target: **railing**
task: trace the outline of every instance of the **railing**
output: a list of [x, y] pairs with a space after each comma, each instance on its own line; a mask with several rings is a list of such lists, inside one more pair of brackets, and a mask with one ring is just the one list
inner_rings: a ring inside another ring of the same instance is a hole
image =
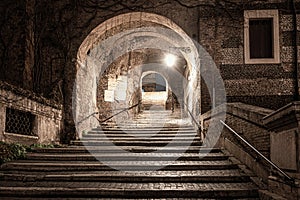
[[77, 122], [77, 126], [78, 125], [85, 121], [91, 117], [92, 117], [96, 118], [98, 122], [102, 122], [94, 115], [99, 114], [99, 112], [95, 112], [93, 113], [92, 113], [86, 117], [81, 120], [82, 121]]
[[[192, 113], [189, 109], [186, 103], [184, 103], [188, 112], [191, 117], [193, 121], [196, 125], [198, 128], [198, 135], [199, 133], [201, 137], [202, 126], [201, 128], [201, 126]], [[202, 137], [201, 139], [203, 139]]]
[[91, 117], [97, 118], [96, 119], [99, 123], [103, 123], [116, 116], [124, 112], [132, 109], [133, 108], [138, 106], [139, 104], [140, 106], [141, 101], [138, 102], [138, 103], [134, 105], [127, 108], [121, 109], [121, 111], [101, 121], [98, 117], [94, 116], [97, 114], [99, 114], [99, 112], [96, 112], [92, 113], [83, 119], [81, 121], [77, 122], [77, 126], [78, 125], [83, 122], [90, 118]]
[[267, 162], [273, 167], [289, 181], [289, 182], [294, 183], [294, 179], [292, 178], [277, 166], [277, 165], [267, 158], [260, 152], [248, 142], [235, 131], [228, 125], [224, 122], [225, 121], [220, 120], [221, 123], [236, 136], [242, 141], [249, 147], [254, 151]]
[[111, 116], [100, 122], [101, 123], [103, 123], [120, 114], [126, 111], [133, 109], [135, 107], [139, 106], [141, 102], [140, 100], [138, 103], [134, 105], [127, 108], [122, 109], [121, 111]]

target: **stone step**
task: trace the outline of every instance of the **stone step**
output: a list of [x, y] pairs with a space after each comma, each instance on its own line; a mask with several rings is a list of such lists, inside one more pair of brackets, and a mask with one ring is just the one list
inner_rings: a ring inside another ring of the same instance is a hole
[[[131, 119], [131, 123], [148, 123], [149, 125], [151, 124], [155, 124], [164, 126], [166, 124], [174, 125], [178, 124], [175, 122], [180, 122], [181, 124], [185, 123], [186, 124], [191, 125], [191, 123], [189, 123], [178, 118], [174, 118], [167, 116], [159, 118], [158, 118], [155, 116], [144, 116], [140, 117]], [[117, 123], [124, 123], [126, 123], [121, 121], [119, 122], [117, 121]]]
[[177, 126], [179, 125], [175, 126], [170, 124], [149, 124], [152, 126], [147, 125], [147, 123], [144, 123], [136, 122], [134, 123], [129, 124], [127, 123], [122, 124], [124, 123], [112, 124], [107, 124], [94, 128], [95, 129], [105, 129], [103, 128], [112, 129], [122, 129], [126, 128], [131, 129], [141, 129], [141, 130], [145, 128], [145, 130], [149, 130], [147, 129], [154, 130], [158, 129], [167, 130], [176, 130], [180, 129], [185, 130], [192, 130], [194, 129], [192, 125], [184, 126], [185, 125]]
[[[101, 198], [101, 200], [114, 200], [118, 199], [127, 200], [149, 200], [149, 198], [127, 198], [119, 197], [116, 197], [112, 198]], [[165, 200], [215, 200], [217, 199], [201, 198], [162, 198]], [[14, 197], [13, 196], [13, 200], [41, 200], [41, 198], [37, 197]], [[248, 197], [250, 198], [234, 198], [237, 200], [260, 200], [259, 198], [253, 197], [254, 198]], [[53, 197], [42, 198], [44, 199], [51, 200], [56, 200], [59, 198]], [[81, 200], [84, 198], [80, 198], [72, 197], [73, 198], [68, 198], [66, 199], [75, 200]], [[99, 200], [99, 198], [88, 197], [89, 200]], [[151, 198], [151, 200], [161, 200], [161, 198]], [[12, 199], [11, 197], [3, 197], [3, 199]]]
[[223, 160], [227, 160], [228, 156], [223, 155], [225, 154], [217, 153], [202, 154], [196, 153], [122, 153], [116, 152], [118, 153], [97, 153], [91, 154], [87, 153], [83, 154], [71, 154], [63, 153], [58, 154], [36, 153], [29, 153], [26, 155], [26, 159], [31, 160], [57, 161], [93, 161], [101, 159], [101, 161], [121, 161], [125, 160], [128, 161], [141, 160], [146, 161], [150, 161], [177, 160], [198, 161], [203, 160], [210, 161]]
[[164, 146], [168, 145], [169, 146], [188, 146], [193, 145], [191, 146], [197, 145], [201, 146], [202, 144], [201, 140], [197, 141], [152, 141], [144, 141], [140, 140], [130, 141], [124, 140], [108, 141], [102, 141], [86, 140], [84, 141], [78, 140], [74, 141], [71, 141], [71, 144], [74, 145], [81, 146], [79, 145], [92, 146], [111, 146], [113, 142], [113, 145], [122, 146], [131, 146], [129, 145], [140, 146]]
[[182, 137], [184, 136], [178, 137], [179, 136], [173, 137], [153, 137], [139, 136], [133, 137], [135, 136], [122, 137], [104, 136], [89, 136], [85, 135], [79, 140], [82, 141], [105, 141], [116, 142], [133, 141], [131, 142], [138, 141], [148, 141], [157, 142], [161, 141], [162, 142], [181, 141], [201, 141], [200, 138], [195, 138], [194, 136], [190, 137]]
[[19, 181], [26, 182], [49, 181], [72, 181], [76, 182], [80, 181], [93, 182], [155, 182], [203, 182], [211, 183], [220, 182], [250, 182], [250, 177], [242, 173], [238, 170], [234, 169], [232, 170], [205, 170], [183, 171], [152, 171], [148, 172], [142, 171], [134, 171], [130, 172], [118, 171], [113, 171], [79, 172], [55, 173], [50, 174], [48, 173], [43, 174], [39, 173], [22, 174], [18, 174], [18, 172], [12, 172], [4, 174], [0, 174], [0, 177], [5, 181]]
[[122, 198], [178, 198], [182, 197], [187, 198], [235, 198], [256, 197], [258, 196], [257, 187], [250, 183], [183, 183], [179, 182], [171, 183], [126, 183], [112, 182], [108, 183], [96, 182], [88, 182], [78, 184], [74, 184], [74, 182], [61, 182], [49, 184], [49, 182], [36, 182], [26, 186], [15, 187], [4, 186], [0, 187], [0, 195], [8, 197], [12, 196], [15, 197], [60, 197], [58, 198], [67, 197], [100, 197], [108, 197], [113, 198], [117, 197]]
[[49, 171], [66, 171], [70, 170], [74, 171], [78, 171], [85, 170], [83, 171], [92, 170], [111, 170], [119, 168], [125, 169], [127, 171], [144, 171], [157, 170], [159, 167], [163, 170], [178, 170], [182, 171], [191, 170], [210, 170], [233, 169], [237, 169], [237, 165], [232, 163], [227, 160], [215, 161], [105, 161], [105, 164], [95, 161], [64, 161], [66, 162], [58, 161], [38, 161], [23, 160], [16, 162], [8, 162], [1, 166], [2, 171], [8, 170], [31, 171], [51, 172]]
[[113, 128], [104, 127], [100, 128], [95, 128], [88, 132], [94, 133], [101, 132], [129, 132], [142, 133], [140, 134], [149, 132], [150, 133], [154, 132], [165, 133], [194, 133], [196, 132], [194, 128], [185, 128], [187, 129], [179, 128], [168, 129], [166, 128], [149, 128], [145, 129], [141, 127], [115, 127]]
[[183, 138], [194, 137], [196, 136], [195, 133], [185, 133], [184, 135], [176, 134], [148, 134], [150, 135], [144, 134], [139, 134], [133, 133], [135, 134], [129, 133], [116, 133], [118, 134], [110, 133], [89, 133], [82, 136], [84, 138], [91, 138], [95, 137], [98, 138], [105, 137], [118, 139], [119, 138], [127, 138], [144, 137], [150, 138], [165, 139], [169, 138], [173, 139], [175, 137], [185, 139]]
[[[180, 153], [184, 151], [187, 153], [195, 153], [204, 152], [208, 153], [209, 152], [213, 153], [217, 153], [221, 151], [220, 149], [216, 148], [210, 149], [212, 148], [206, 148], [202, 146], [192, 146], [186, 149], [187, 148], [179, 147], [165, 147], [161, 148], [155, 147], [146, 147], [134, 146], [130, 146], [128, 147], [121, 147], [124, 151], [140, 153], [145, 152], [150, 152], [159, 151], [162, 153]], [[46, 153], [79, 153], [96, 152], [100, 152], [105, 153], [113, 152], [117, 151], [109, 147], [105, 147], [105, 146], [101, 147], [89, 146], [68, 146], [70, 147], [60, 148], [37, 148], [33, 149], [33, 152]]]
[[103, 136], [118, 137], [122, 136], [141, 137], [199, 137], [196, 132], [153, 132], [155, 131], [151, 132], [127, 131], [96, 131], [91, 131], [87, 133], [82, 135], [83, 138], [84, 136], [91, 137], [95, 136], [99, 137]]
[[145, 134], [154, 134], [152, 133], [161, 134], [194, 134], [198, 132], [194, 129], [171, 129], [173, 130], [165, 129], [151, 129], [133, 128], [128, 128], [124, 127], [122, 128], [114, 128], [106, 129], [108, 128], [100, 129], [94, 129], [87, 132], [90, 133], [104, 133], [102, 132], [109, 133], [128, 133]]
[[[136, 116], [131, 115], [127, 115], [128, 119], [122, 120], [125, 122], [127, 120], [128, 122], [138, 118], [142, 118], [157, 119], [162, 119], [162, 118], [166, 120], [167, 119], [176, 119], [185, 120], [189, 120], [186, 115], [182, 114], [179, 113], [175, 115], [171, 113], [161, 113], [156, 114], [153, 112], [150, 112], [146, 113], [141, 113]], [[109, 121], [110, 122], [114, 122], [116, 118]]]

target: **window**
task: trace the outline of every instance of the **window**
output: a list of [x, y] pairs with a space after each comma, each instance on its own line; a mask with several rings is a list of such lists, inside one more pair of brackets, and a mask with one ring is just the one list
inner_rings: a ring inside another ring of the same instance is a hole
[[252, 10], [250, 11], [245, 11], [244, 14], [245, 20], [244, 35], [245, 63], [247, 64], [280, 63], [279, 48], [279, 35], [278, 14], [278, 10]]
[[9, 133], [13, 133], [25, 135], [35, 135], [33, 132], [33, 127], [35, 119], [35, 115], [31, 114], [30, 112], [26, 112], [19, 110], [11, 108], [6, 108], [6, 115], [5, 128], [5, 132]]

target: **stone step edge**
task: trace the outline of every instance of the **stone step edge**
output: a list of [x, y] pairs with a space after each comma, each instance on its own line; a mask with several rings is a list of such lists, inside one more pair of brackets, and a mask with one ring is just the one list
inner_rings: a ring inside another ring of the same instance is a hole
[[[95, 144], [93, 143], [100, 144], [112, 144], [110, 143], [119, 144], [125, 144], [123, 145], [129, 146], [137, 144], [149, 145], [154, 146], [158, 144], [169, 144], [172, 142], [172, 144], [175, 144], [181, 146], [187, 144], [196, 143], [200, 143], [201, 145], [201, 141], [200, 140], [196, 141], [193, 140], [189, 141], [185, 141], [177, 140], [173, 141], [174, 140], [166, 141], [156, 141], [146, 140], [148, 141], [138, 140], [131, 141], [125, 140], [116, 140], [118, 141], [108, 140], [103, 141], [101, 140], [94, 140], [90, 139], [92, 140], [79, 140], [71, 141], [71, 143], [75, 144], [77, 143], [82, 144], [80, 143], [89, 144]], [[130, 145], [127, 145], [128, 144]]]
[[[35, 166], [9, 165], [11, 166], [1, 168], [2, 171], [14, 171], [18, 170], [21, 174], [22, 171], [51, 172], [56, 172], [77, 171], [102, 171], [115, 170], [114, 168], [118, 169], [122, 169], [128, 171], [150, 171], [157, 170], [159, 166], [141, 166], [125, 165], [119, 166], [121, 165], [110, 165], [112, 166], [102, 165], [80, 166], [57, 166]], [[178, 165], [160, 166], [160, 170], [174, 171], [178, 170], [182, 171], [191, 170], [221, 170], [238, 169], [238, 166], [233, 164], [225, 164], [221, 165], [185, 165], [187, 166]]]
[[136, 198], [145, 197], [147, 198], [152, 197], [160, 198], [167, 197], [172, 197], [176, 198], [183, 197], [204, 197], [213, 198], [232, 197], [236, 198], [241, 197], [258, 197], [258, 193], [257, 189], [253, 189], [227, 188], [208, 190], [209, 189], [198, 189], [188, 188], [166, 189], [152, 189], [141, 189], [137, 188], [133, 189], [113, 188], [114, 187], [106, 188], [64, 188], [56, 187], [52, 188], [34, 187], [0, 187], [0, 196], [22, 197], [26, 197], [30, 196], [37, 197], [46, 197], [54, 196], [61, 197], [132, 197]]
[[90, 141], [88, 140], [97, 141], [117, 141], [115, 142], [122, 141], [120, 142], [127, 141], [139, 141], [152, 142], [159, 142], [184, 141], [201, 141], [201, 139], [193, 136], [189, 137], [161, 137], [163, 138], [157, 137], [138, 137], [128, 136], [120, 137], [102, 136], [83, 136], [83, 137], [77, 140], [71, 140], [74, 141]]
[[136, 183], [141, 182], [186, 182], [217, 183], [250, 182], [250, 177], [242, 174], [238, 175], [239, 174], [231, 175], [233, 174], [226, 175], [222, 174], [208, 175], [187, 175], [167, 176], [163, 174], [161, 175], [146, 175], [132, 173], [122, 174], [88, 174], [54, 175], [41, 175], [7, 174], [0, 174], [0, 178], [4, 181], [19, 181], [26, 182], [49, 181], [53, 181], [60, 182], [64, 181], [81, 182], [93, 182], [97, 181], [106, 182], [132, 182]]
[[111, 133], [120, 133], [133, 132], [143, 134], [152, 133], [154, 132], [160, 134], [165, 133], [169, 134], [173, 133], [176, 134], [183, 133], [181, 134], [188, 133], [194, 133], [198, 132], [194, 129], [185, 129], [187, 130], [179, 129], [172, 130], [154, 129], [144, 129], [142, 126], [141, 128], [137, 127], [133, 127], [132, 129], [113, 128], [109, 129], [107, 128], [99, 129], [95, 129], [87, 131], [88, 132], [91, 134], [100, 132]]
[[[83, 147], [85, 146], [68, 146], [70, 147], [56, 148], [35, 148], [30, 151], [35, 152], [64, 152], [62, 153], [69, 152], [75, 152], [73, 153], [84, 152], [86, 153], [91, 152], [100, 152], [98, 151], [105, 152], [112, 152], [116, 151], [109, 148], [102, 148], [89, 146]], [[207, 152], [216, 153], [221, 152], [221, 149], [215, 148], [207, 148], [200, 146], [194, 146], [187, 148], [189, 149], [183, 148], [166, 148], [168, 147], [162, 148], [152, 148], [154, 147], [146, 148], [142, 148], [142, 146], [132, 146], [130, 147], [122, 149], [125, 151], [136, 150], [159, 151], [164, 152], [181, 152], [186, 149], [185, 153], [186, 152]]]
[[191, 138], [201, 138], [196, 134], [189, 134], [191, 133], [185, 134], [181, 134], [183, 135], [177, 134], [145, 134], [127, 133], [88, 133], [82, 135], [81, 138], [91, 138], [89, 137], [96, 138], [119, 138], [138, 139], [138, 138], [145, 139], [172, 139], [176, 138], [180, 139]]
[[[116, 152], [115, 154], [104, 154], [106, 153], [98, 154], [84, 154], [86, 155], [72, 154], [67, 155], [65, 154], [57, 154], [35, 153], [27, 153], [26, 158], [28, 160], [66, 160], [70, 161], [74, 160], [78, 161], [85, 160], [96, 160], [101, 157], [101, 160], [121, 160], [119, 161], [126, 160], [126, 161], [130, 160], [134, 161], [138, 156], [140, 160], [150, 161], [155, 160], [159, 161], [168, 160], [196, 160], [209, 161], [226, 160], [230, 157], [223, 155], [204, 155], [206, 154], [201, 155], [197, 154], [193, 155], [184, 155], [184, 153], [180, 154], [174, 154], [168, 155], [170, 154], [163, 155], [163, 153], [152, 153], [149, 155], [144, 155], [147, 153], [132, 153], [132, 155], [131, 155], [127, 153], [124, 154]], [[155, 155], [150, 155], [153, 154]]]

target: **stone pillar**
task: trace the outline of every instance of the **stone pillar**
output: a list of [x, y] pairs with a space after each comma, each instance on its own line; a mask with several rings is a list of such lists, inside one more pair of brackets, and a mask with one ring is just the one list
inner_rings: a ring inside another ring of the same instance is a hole
[[270, 177], [268, 182], [269, 188], [272, 192], [280, 194], [284, 196], [289, 199], [297, 199], [300, 195], [300, 187], [299, 183], [300, 175], [300, 153], [299, 151], [300, 139], [299, 135], [300, 131], [300, 103], [299, 101], [293, 102], [285, 106], [263, 118], [263, 122], [266, 127], [271, 131], [270, 136], [270, 155], [271, 161], [277, 165], [284, 171], [290, 175], [295, 180], [294, 184], [289, 184], [281, 178], [277, 177]]

